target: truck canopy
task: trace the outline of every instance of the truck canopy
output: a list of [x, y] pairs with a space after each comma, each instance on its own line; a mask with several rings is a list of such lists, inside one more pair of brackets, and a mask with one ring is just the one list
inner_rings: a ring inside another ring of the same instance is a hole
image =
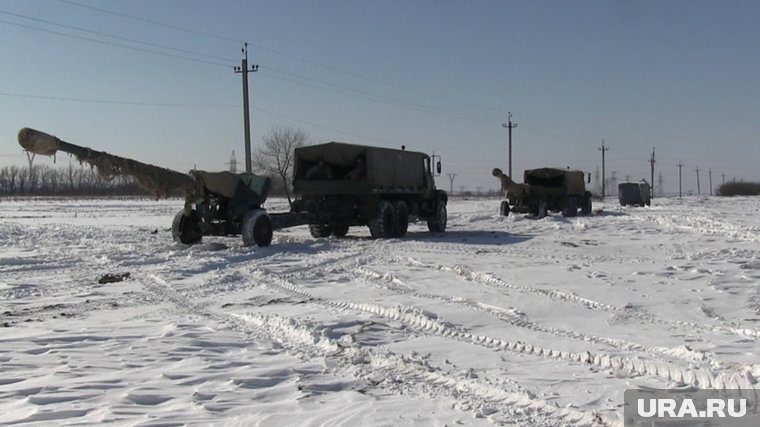
[[582, 195], [585, 191], [585, 186], [584, 182], [585, 174], [583, 171], [575, 170], [568, 170], [557, 168], [538, 168], [540, 169], [526, 170], [524, 174], [524, 182], [530, 186], [556, 188], [560, 188], [566, 191], [570, 195]]
[[[368, 191], [401, 192], [417, 192], [425, 189], [425, 180], [430, 170], [430, 158], [425, 153], [336, 142], [296, 148], [294, 154], [295, 159], [294, 170], [294, 190], [296, 194], [317, 193], [344, 193]], [[311, 178], [309, 171], [319, 165], [321, 160], [330, 171], [330, 178], [321, 177]]]

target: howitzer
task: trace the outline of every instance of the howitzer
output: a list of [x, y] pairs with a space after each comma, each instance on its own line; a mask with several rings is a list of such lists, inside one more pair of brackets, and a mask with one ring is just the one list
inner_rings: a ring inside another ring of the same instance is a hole
[[[19, 144], [27, 151], [42, 155], [53, 155], [58, 151], [70, 153], [80, 161], [88, 163], [107, 180], [119, 175], [132, 176], [139, 184], [158, 198], [168, 197], [173, 190], [181, 190], [185, 196], [185, 207], [173, 217], [172, 232], [174, 240], [186, 244], [199, 243], [203, 235], [233, 235], [242, 234], [244, 245], [268, 246], [271, 242], [273, 227], [272, 219], [263, 208], [271, 183], [269, 178], [249, 173], [235, 174], [228, 172], [209, 172], [194, 170], [186, 174], [69, 143], [49, 134], [29, 128], [22, 128], [18, 134]], [[277, 224], [299, 225], [304, 220], [299, 217], [285, 216], [277, 215]]]

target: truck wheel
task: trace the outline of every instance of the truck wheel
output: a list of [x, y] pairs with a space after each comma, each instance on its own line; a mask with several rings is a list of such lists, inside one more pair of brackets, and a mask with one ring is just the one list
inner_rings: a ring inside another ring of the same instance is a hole
[[340, 238], [345, 237], [349, 229], [349, 225], [347, 224], [339, 224], [332, 227], [332, 235]]
[[409, 219], [409, 211], [406, 203], [402, 200], [397, 200], [393, 202], [394, 218], [394, 228], [393, 233], [394, 237], [402, 237], [406, 235], [408, 229]]
[[185, 215], [184, 209], [175, 214], [172, 224], [172, 236], [174, 241], [190, 245], [200, 242], [202, 238], [201, 220], [196, 210], [192, 210], [189, 216]]
[[592, 212], [592, 198], [591, 194], [587, 192], [584, 197], [582, 206], [581, 207], [581, 213], [584, 215], [590, 215]]
[[505, 200], [501, 202], [500, 207], [500, 216], [508, 216], [510, 212], [510, 206], [509, 201]]
[[535, 213], [536, 219], [540, 219], [546, 217], [547, 213], [547, 208], [548, 202], [545, 198], [541, 198], [538, 203]]
[[441, 201], [438, 205], [435, 216], [428, 218], [427, 223], [429, 230], [434, 233], [439, 232], [444, 232], [446, 228], [447, 222], [447, 216], [446, 203]]
[[264, 209], [255, 209], [246, 213], [244, 218], [241, 232], [244, 246], [251, 246], [255, 244], [260, 247], [270, 246], [273, 235], [273, 228], [271, 219]]
[[321, 224], [313, 224], [309, 226], [309, 230], [311, 235], [315, 238], [322, 238], [330, 236], [332, 229], [329, 225]]
[[577, 201], [577, 199], [573, 198], [572, 198], [567, 201], [568, 205], [563, 208], [562, 213], [563, 217], [576, 217], [578, 212]]
[[393, 206], [388, 200], [381, 200], [378, 206], [378, 213], [377, 217], [370, 220], [368, 224], [372, 238], [376, 239], [379, 238], [388, 238], [393, 237], [394, 219], [394, 213]]

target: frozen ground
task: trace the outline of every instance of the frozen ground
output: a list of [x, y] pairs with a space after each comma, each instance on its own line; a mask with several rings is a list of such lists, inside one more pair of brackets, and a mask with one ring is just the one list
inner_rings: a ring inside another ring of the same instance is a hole
[[[653, 208], [621, 208], [609, 201], [602, 216], [568, 219], [555, 215], [541, 220], [497, 216], [499, 201], [451, 201], [448, 232], [431, 236], [424, 225], [414, 225], [405, 239], [372, 241], [365, 227], [352, 229], [346, 239], [313, 239], [304, 226], [277, 233], [270, 248], [244, 248], [238, 238], [206, 238], [201, 245], [189, 247], [173, 243], [168, 227], [180, 201], [112, 200], [60, 201], [0, 201], [0, 423], [81, 424], [112, 422], [131, 425], [218, 424], [259, 425], [620, 425], [623, 391], [630, 387], [757, 388], [760, 327], [760, 198], [692, 198], [681, 200], [656, 200]], [[128, 272], [132, 277], [121, 283], [97, 284], [103, 274]]]

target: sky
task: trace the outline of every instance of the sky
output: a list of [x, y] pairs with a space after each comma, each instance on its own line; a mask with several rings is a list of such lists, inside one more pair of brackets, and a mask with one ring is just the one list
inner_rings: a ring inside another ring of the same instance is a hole
[[[525, 169], [547, 166], [569, 167], [595, 174], [601, 167], [601, 142], [606, 141], [606, 176], [636, 180], [650, 176], [649, 160], [655, 147], [656, 185], [661, 172], [666, 193], [678, 192], [678, 162], [682, 162], [683, 193], [696, 192], [699, 167], [702, 194], [708, 193], [709, 170], [715, 187], [724, 179], [760, 181], [759, 159], [760, 61], [756, 46], [760, 43], [760, 3], [753, 1], [561, 1], [345, 0], [219, 1], [187, 0], [0, 0], [0, 167], [28, 162], [16, 141], [17, 130], [28, 126], [51, 133], [69, 142], [181, 171], [227, 169], [233, 149], [239, 165], [243, 164], [242, 76], [233, 71], [241, 63], [243, 42], [248, 42], [249, 63], [260, 67], [249, 75], [253, 145], [274, 127], [301, 128], [313, 143], [336, 141], [409, 149], [442, 156], [443, 175], [437, 179], [438, 186], [448, 190], [454, 173], [454, 191], [498, 188], [498, 181], [489, 173], [494, 166], [507, 170], [507, 112], [513, 114], [513, 171], [519, 182]], [[59, 154], [55, 165], [68, 165], [69, 157]], [[37, 164], [53, 164], [53, 159], [36, 159]]]

